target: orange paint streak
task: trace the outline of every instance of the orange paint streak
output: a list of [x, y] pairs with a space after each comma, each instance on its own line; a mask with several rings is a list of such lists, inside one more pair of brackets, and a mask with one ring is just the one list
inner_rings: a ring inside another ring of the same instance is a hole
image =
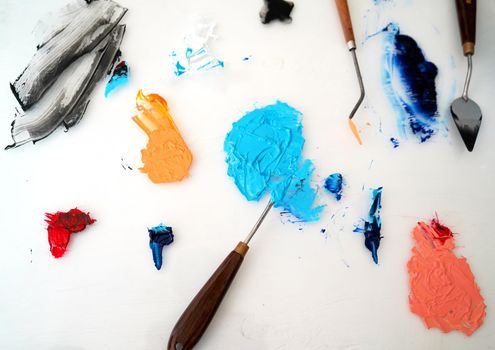
[[357, 140], [360, 145], [362, 145], [362, 141], [359, 134], [358, 130], [354, 122], [350, 119], [348, 119], [348, 123], [351, 130], [353, 134]]
[[486, 307], [468, 263], [465, 257], [458, 258], [453, 252], [455, 245], [453, 236], [450, 230], [435, 219], [429, 225], [424, 222], [419, 222], [412, 232], [416, 244], [412, 251], [412, 256], [407, 264], [410, 288], [409, 302], [411, 310], [422, 318], [427, 328], [438, 328], [445, 332], [459, 330], [469, 336], [483, 324], [486, 315], [485, 311]]
[[192, 155], [175, 124], [170, 114], [166, 100], [157, 94], [144, 95], [140, 89], [136, 98], [136, 104], [137, 108], [140, 113], [132, 118], [146, 133], [149, 138], [146, 148], [142, 150], [142, 158], [143, 166], [140, 170], [148, 175], [151, 181], [155, 183], [162, 183], [179, 181], [187, 176], [192, 162]]

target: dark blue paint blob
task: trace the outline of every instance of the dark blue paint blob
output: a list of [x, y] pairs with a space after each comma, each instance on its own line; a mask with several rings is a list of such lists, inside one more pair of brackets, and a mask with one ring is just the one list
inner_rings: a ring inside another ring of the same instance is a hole
[[162, 258], [162, 251], [164, 246], [169, 245], [173, 242], [174, 238], [173, 231], [171, 227], [161, 224], [159, 225], [148, 229], [150, 241], [149, 245], [152, 251], [154, 263], [157, 270], [161, 269], [163, 259]]
[[368, 220], [363, 220], [364, 222], [363, 227], [355, 227], [354, 232], [364, 233], [365, 239], [365, 245], [367, 249], [371, 251], [374, 262], [378, 265], [378, 257], [377, 252], [380, 244], [380, 240], [384, 237], [381, 236], [381, 220], [380, 216], [381, 204], [381, 196], [383, 187], [381, 187], [372, 190], [372, 203], [369, 212], [368, 216]]
[[394, 148], [398, 148], [400, 143], [399, 144], [399, 140], [395, 138], [391, 137], [393, 138], [390, 138], [390, 142], [392, 143], [393, 147]]
[[335, 197], [338, 202], [342, 197], [343, 178], [341, 174], [339, 173], [335, 173], [330, 175], [326, 178], [324, 185], [324, 188]]
[[386, 94], [399, 114], [399, 129], [404, 136], [407, 127], [417, 137], [420, 142], [424, 142], [432, 137], [437, 132], [438, 107], [435, 80], [439, 71], [434, 63], [427, 61], [421, 49], [412, 37], [400, 33], [398, 25], [391, 23], [384, 30], [387, 34], [385, 44], [383, 80]]

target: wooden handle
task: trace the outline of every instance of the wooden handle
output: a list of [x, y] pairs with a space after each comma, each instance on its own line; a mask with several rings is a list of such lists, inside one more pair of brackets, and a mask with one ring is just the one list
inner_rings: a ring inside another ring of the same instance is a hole
[[188, 350], [194, 347], [208, 327], [237, 272], [249, 247], [244, 242], [240, 242], [237, 246], [226, 258], [194, 298], [179, 319], [172, 331], [168, 344], [167, 350]]
[[355, 48], [355, 41], [352, 24], [349, 11], [348, 6], [347, 0], [335, 0], [341, 24], [344, 37], [350, 49]]
[[475, 50], [476, 22], [476, 0], [456, 0], [456, 6], [461, 37], [463, 47], [464, 55], [473, 55]]

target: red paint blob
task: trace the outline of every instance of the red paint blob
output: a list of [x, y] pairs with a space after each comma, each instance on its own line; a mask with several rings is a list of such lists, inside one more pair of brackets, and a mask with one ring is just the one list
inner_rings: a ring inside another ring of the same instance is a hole
[[79, 232], [85, 229], [87, 225], [93, 224], [96, 221], [90, 217], [89, 213], [85, 213], [76, 208], [75, 208], [65, 212], [58, 212], [54, 214], [48, 213], [45, 214], [47, 219], [45, 220], [48, 224], [48, 238], [50, 246], [50, 251], [55, 258], [59, 258], [64, 255], [70, 238], [71, 233]]

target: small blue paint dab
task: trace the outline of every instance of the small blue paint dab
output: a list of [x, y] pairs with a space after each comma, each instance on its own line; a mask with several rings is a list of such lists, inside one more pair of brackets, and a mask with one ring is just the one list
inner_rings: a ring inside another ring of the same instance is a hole
[[335, 197], [338, 202], [342, 197], [343, 178], [342, 174], [338, 173], [336, 173], [329, 175], [326, 179], [324, 184], [324, 188]]
[[162, 265], [163, 260], [162, 255], [162, 251], [164, 246], [169, 245], [174, 241], [174, 237], [172, 227], [166, 226], [163, 224], [148, 229], [150, 241], [149, 244], [152, 251], [154, 263], [157, 270], [160, 270]]
[[325, 234], [326, 230], [325, 228], [322, 228], [320, 231], [321, 234]]
[[392, 144], [394, 149], [399, 147], [399, 140], [392, 137], [391, 139], [390, 137], [390, 141]]
[[104, 96], [107, 97], [113, 91], [119, 87], [124, 85], [128, 83], [128, 79], [129, 69], [128, 65], [126, 61], [122, 61], [116, 65], [114, 69], [111, 77], [107, 84], [105, 89]]
[[380, 240], [384, 237], [381, 236], [381, 220], [380, 216], [381, 206], [381, 196], [383, 188], [379, 187], [380, 188], [372, 189], [372, 198], [367, 220], [363, 220], [363, 226], [355, 226], [354, 232], [363, 233], [365, 237], [365, 247], [371, 252], [373, 260], [378, 265], [378, 249], [380, 244]]
[[249, 61], [252, 57], [251, 55], [247, 56], [246, 56], [241, 60], [245, 61]]

